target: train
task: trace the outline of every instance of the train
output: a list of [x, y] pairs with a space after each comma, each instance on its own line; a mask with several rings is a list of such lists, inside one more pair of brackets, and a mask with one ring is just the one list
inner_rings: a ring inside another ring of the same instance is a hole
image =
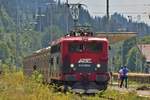
[[24, 58], [23, 62], [23, 66], [24, 72], [27, 75], [32, 75], [33, 71], [36, 70], [40, 71], [43, 75], [43, 81], [48, 83], [52, 83], [64, 85], [67, 89], [67, 87], [71, 87], [73, 91], [83, 93], [96, 93], [101, 90], [106, 90], [107, 88], [110, 77], [108, 70], [108, 59], [109, 43], [107, 39], [108, 38], [104, 38], [93, 36], [92, 32], [83, 31], [79, 30], [81, 31], [75, 31], [60, 38], [56, 40], [51, 42], [49, 47], [38, 50], [32, 54]]

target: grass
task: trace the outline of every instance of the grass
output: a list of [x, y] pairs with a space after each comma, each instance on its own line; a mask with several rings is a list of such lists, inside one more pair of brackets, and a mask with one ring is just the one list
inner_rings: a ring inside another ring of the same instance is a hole
[[137, 92], [125, 93], [121, 93], [117, 91], [109, 89], [102, 93], [102, 92], [99, 93], [93, 96], [83, 95], [78, 95], [74, 93], [68, 92], [67, 93], [55, 92], [53, 86], [49, 85], [45, 85], [40, 82], [38, 82], [34, 79], [32, 78], [28, 78], [24, 76], [22, 71], [6, 71], [8, 72], [4, 72], [1, 76], [0, 74], [0, 100], [149, 100], [149, 98], [145, 98], [137, 96], [136, 93]]

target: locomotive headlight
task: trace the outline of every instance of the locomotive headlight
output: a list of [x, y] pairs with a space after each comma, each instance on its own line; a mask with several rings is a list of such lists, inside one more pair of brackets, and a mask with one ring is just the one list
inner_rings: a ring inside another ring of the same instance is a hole
[[74, 64], [70, 64], [70, 67], [73, 68], [74, 66]]
[[100, 68], [102, 66], [99, 64], [97, 64], [97, 68]]

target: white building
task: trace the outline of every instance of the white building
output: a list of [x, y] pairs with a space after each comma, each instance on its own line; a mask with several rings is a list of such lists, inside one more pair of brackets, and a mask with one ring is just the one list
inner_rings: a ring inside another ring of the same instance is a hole
[[150, 73], [150, 44], [140, 44], [142, 45], [138, 45], [138, 47], [140, 51], [141, 55], [143, 55], [145, 59], [145, 71], [148, 73]]

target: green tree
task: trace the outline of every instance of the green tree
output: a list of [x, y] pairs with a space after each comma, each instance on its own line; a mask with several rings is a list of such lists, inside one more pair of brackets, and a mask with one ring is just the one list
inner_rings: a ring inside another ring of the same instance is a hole
[[136, 47], [134, 47], [130, 49], [127, 55], [127, 65], [130, 70], [130, 71], [134, 72], [138, 70], [136, 66], [138, 62], [137, 61], [136, 54], [138, 51]]

